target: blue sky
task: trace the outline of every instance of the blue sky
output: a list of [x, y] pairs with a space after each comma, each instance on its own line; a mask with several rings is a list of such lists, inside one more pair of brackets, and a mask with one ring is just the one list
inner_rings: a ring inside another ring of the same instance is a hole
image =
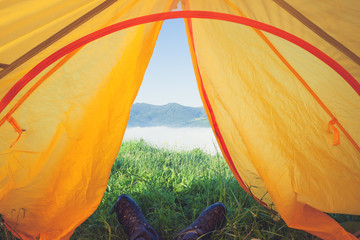
[[187, 40], [185, 28], [183, 19], [173, 19], [164, 21], [151, 59], [142, 84], [135, 102], [143, 102], [158, 105], [162, 105], [171, 102], [175, 102], [187, 106], [192, 106], [197, 107], [202, 105], [196, 82]]

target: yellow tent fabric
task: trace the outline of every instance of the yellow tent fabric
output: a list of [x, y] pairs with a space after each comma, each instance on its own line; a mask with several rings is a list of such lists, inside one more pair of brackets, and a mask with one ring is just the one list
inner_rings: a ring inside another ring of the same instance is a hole
[[[232, 161], [239, 176], [257, 197], [270, 206], [274, 205], [289, 226], [306, 230], [325, 239], [346, 239], [350, 238], [331, 218], [319, 211], [337, 213], [360, 214], [360, 195], [358, 190], [360, 186], [359, 151], [341, 131], [340, 135], [341, 143], [336, 146], [332, 145], [333, 137], [328, 125], [334, 115], [358, 144], [360, 140], [360, 97], [335, 71], [311, 54], [283, 39], [248, 27], [217, 21], [193, 19], [189, 23], [193, 32], [193, 58], [198, 70], [198, 80], [202, 79], [207, 97], [226, 147], [232, 159], [227, 158], [228, 162]], [[257, 20], [277, 27], [302, 38], [336, 59], [358, 79], [358, 64], [308, 28], [303, 26], [290, 10], [282, 8], [281, 1], [226, 1], [228, 5], [221, 5], [219, 1], [214, 1], [210, 4], [198, 1], [183, 1], [184, 8], [191, 10], [203, 10], [229, 13]], [[352, 14], [358, 14], [360, 9], [355, 7], [353, 1], [345, 1], [337, 8], [326, 1], [309, 2], [299, 1], [294, 6], [303, 13], [307, 13], [307, 19], [318, 20], [317, 24], [326, 32], [344, 31], [352, 39], [360, 33], [359, 25], [346, 25], [344, 17], [338, 22], [343, 28], [329, 24], [332, 14], [342, 16], [351, 9], [355, 9]], [[345, 47], [355, 51], [359, 49], [359, 40], [352, 41], [348, 40]], [[314, 95], [319, 97], [332, 116], [321, 105]], [[314, 93], [312, 95], [303, 83], [302, 78]], [[341, 34], [331, 34], [341, 39], [346, 37]], [[323, 11], [324, 4], [329, 11]], [[294, 74], [295, 70], [299, 75]]]
[[[225, 158], [242, 187], [253, 194], [263, 204], [278, 211], [289, 226], [307, 231], [324, 239], [356, 239], [323, 212], [334, 213], [360, 214], [360, 99], [359, 94], [360, 2], [352, 0], [340, 1], [230, 0], [137, 0], [81, 0], [77, 1], [63, 0], [43, 1], [23, 0], [19, 1], [0, 1], [0, 88], [0, 213], [6, 222], [24, 239], [68, 239], [76, 227], [94, 212], [101, 200], [128, 121], [131, 106], [136, 96], [161, 27], [161, 20], [172, 16], [163, 14], [152, 23], [141, 24], [139, 17], [171, 11], [180, 2], [183, 10], [211, 12], [211, 16], [221, 13], [232, 19], [239, 17], [260, 22], [260, 27], [269, 26], [269, 32], [242, 24], [211, 19], [186, 18], [185, 22], [199, 90], [211, 124]], [[87, 35], [116, 23], [135, 18], [134, 26], [101, 37], [84, 45], [79, 44], [88, 39]], [[69, 44], [75, 47], [70, 52], [57, 59], [57, 51]], [[54, 59], [53, 63], [37, 73], [33, 69], [43, 65], [43, 59]], [[18, 83], [25, 76], [33, 77], [30, 81]], [[269, 33], [277, 29], [283, 30], [279, 36]]]
[[[152, 52], [161, 22], [130, 28], [89, 44], [63, 62], [58, 61], [30, 82], [12, 101], [1, 114], [1, 119], [41, 80], [45, 73], [54, 68], [59, 68], [41, 83], [11, 116], [23, 131], [18, 141], [14, 144], [19, 134], [7, 120], [2, 124], [0, 132], [1, 139], [0, 188], [0, 211], [7, 223], [24, 239], [68, 239], [76, 227], [88, 218], [97, 207], [105, 190], [112, 165], [117, 155], [129, 116], [131, 106], [135, 98]], [[2, 32], [1, 63], [10, 63], [61, 29], [103, 3], [109, 6], [18, 68], [1, 80], [1, 98], [8, 92], [9, 88], [42, 59], [61, 47], [87, 34], [111, 24], [138, 16], [167, 11], [171, 8], [171, 1], [87, 1], [23, 1], [13, 5], [4, 0], [0, 5], [2, 19], [9, 19]], [[13, 36], [14, 29], [19, 31], [20, 36]], [[36, 4], [39, 8], [28, 7]], [[39, 18], [38, 22], [28, 21]], [[58, 16], [52, 13], [60, 11]], [[29, 28], [30, 23], [35, 27]]]

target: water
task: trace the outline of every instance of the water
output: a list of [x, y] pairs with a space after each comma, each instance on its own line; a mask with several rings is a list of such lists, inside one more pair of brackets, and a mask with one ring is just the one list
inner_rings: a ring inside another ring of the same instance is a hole
[[148, 142], [156, 146], [168, 148], [174, 150], [190, 150], [194, 148], [199, 148], [210, 154], [215, 154], [220, 151], [218, 146], [214, 135], [211, 128], [180, 128], [158, 127], [146, 127], [144, 128], [137, 127], [133, 128], [127, 128], [124, 137], [124, 141], [128, 140], [139, 139], [143, 139]]

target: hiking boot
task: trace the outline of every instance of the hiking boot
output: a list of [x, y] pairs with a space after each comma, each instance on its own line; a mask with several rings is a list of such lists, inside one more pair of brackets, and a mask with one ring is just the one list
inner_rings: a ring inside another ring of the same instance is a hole
[[178, 233], [176, 240], [195, 240], [202, 236], [204, 236], [200, 239], [206, 239], [210, 237], [213, 232], [216, 228], [223, 228], [226, 218], [226, 209], [223, 203], [215, 203], [204, 210], [194, 222], [189, 226]]
[[124, 230], [129, 237], [130, 240], [134, 239], [155, 240], [160, 240], [159, 236], [156, 231], [152, 228], [146, 220], [140, 208], [132, 198], [125, 194], [119, 196], [115, 205], [115, 210], [119, 223], [123, 226]]

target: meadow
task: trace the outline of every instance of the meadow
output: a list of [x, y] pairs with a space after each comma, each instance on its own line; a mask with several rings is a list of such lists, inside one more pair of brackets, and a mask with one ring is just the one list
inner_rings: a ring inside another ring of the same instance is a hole
[[[147, 220], [158, 232], [164, 240], [172, 240], [178, 231], [192, 223], [204, 208], [216, 202], [223, 202], [227, 208], [227, 221], [225, 227], [212, 235], [211, 239], [223, 240], [228, 239], [260, 239], [264, 240], [271, 239], [318, 239], [313, 236], [302, 231], [289, 228], [277, 214], [261, 206], [242, 190], [227, 165], [221, 154], [211, 155], [199, 149], [195, 149], [188, 151], [176, 151], [156, 147], [142, 140], [134, 140], [123, 143], [112, 170], [108, 185], [101, 204], [88, 220], [78, 227], [70, 240], [126, 240], [127, 238], [123, 229], [118, 223], [114, 209], [115, 202], [120, 194], [128, 194], [140, 205]], [[1, 225], [0, 230], [0, 239], [16, 239]], [[347, 216], [336, 215], [339, 220], [346, 220]]]

